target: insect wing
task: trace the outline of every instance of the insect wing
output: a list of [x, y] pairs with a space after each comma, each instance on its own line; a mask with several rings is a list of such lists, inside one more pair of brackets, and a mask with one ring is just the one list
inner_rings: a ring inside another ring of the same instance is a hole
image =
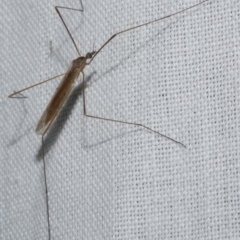
[[45, 135], [45, 134], [48, 130], [60, 112], [64, 103], [70, 94], [73, 88], [80, 73], [80, 72], [71, 72], [72, 66], [70, 66], [68, 71], [63, 78], [53, 96], [51, 100], [47, 106], [40, 119], [36, 128], [36, 130], [37, 134], [41, 135]]

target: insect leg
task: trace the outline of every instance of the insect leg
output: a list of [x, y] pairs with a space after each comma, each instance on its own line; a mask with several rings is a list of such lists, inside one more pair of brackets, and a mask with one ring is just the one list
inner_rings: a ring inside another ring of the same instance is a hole
[[75, 48], [79, 55], [80, 56], [81, 56], [80, 52], [71, 33], [64, 20], [62, 14], [61, 14], [59, 9], [65, 9], [70, 10], [83, 12], [84, 10], [83, 6], [82, 1], [80, 1], [81, 5], [81, 9], [69, 8], [70, 7], [56, 6], [55, 5], [55, 9], [59, 16], [67, 32], [73, 43]]
[[140, 123], [139, 123], [124, 121], [113, 119], [106, 118], [93, 115], [87, 114], [86, 106], [85, 93], [85, 87], [84, 74], [82, 71], [83, 78], [82, 82], [83, 100], [83, 112], [84, 116], [96, 119], [108, 121], [120, 123], [124, 124], [133, 125], [147, 129], [147, 130], [156, 134], [160, 135], [160, 136], [172, 141], [186, 148], [186, 146], [182, 143], [172, 138], [157, 131], [152, 129], [149, 127]]
[[[52, 80], [61, 76], [65, 75], [65, 73], [61, 73], [63, 74], [58, 75], [43, 81], [36, 84], [30, 86], [26, 88], [20, 90], [9, 95], [8, 97], [11, 98], [25, 98], [27, 97], [22, 94], [20, 93], [22, 92], [32, 88], [36, 86], [40, 85], [44, 83]], [[16, 95], [19, 94], [22, 96], [20, 97], [13, 97]]]

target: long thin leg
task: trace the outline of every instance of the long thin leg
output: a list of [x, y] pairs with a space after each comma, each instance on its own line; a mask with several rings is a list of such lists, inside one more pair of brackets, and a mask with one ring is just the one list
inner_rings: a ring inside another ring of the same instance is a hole
[[[80, 0], [81, 8], [81, 9], [70, 8], [61, 6], [55, 6], [55, 10], [56, 10], [64, 26], [67, 31], [67, 32], [71, 39], [79, 55], [80, 56], [81, 56], [80, 52], [70, 32], [61, 14], [59, 10], [60, 8], [62, 9], [66, 9], [75, 11], [79, 11], [83, 12], [84, 10], [83, 5], [81, 0]], [[44, 83], [53, 79], [61, 76], [65, 74], [65, 73], [62, 74], [58, 75], [54, 77], [50, 78], [46, 80], [31, 86], [16, 92], [15, 92], [7, 97], [12, 98], [27, 98], [24, 95], [20, 94], [22, 96], [18, 97], [13, 97], [16, 95], [24, 91], [36, 86]]]
[[170, 137], [152, 129], [142, 124], [138, 123], [131, 122], [118, 120], [106, 118], [92, 115], [87, 114], [86, 106], [85, 95], [85, 87], [84, 74], [82, 71], [83, 79], [82, 83], [83, 99], [83, 112], [84, 116], [96, 119], [108, 121], [120, 123], [124, 124], [133, 125], [144, 128], [150, 131], [163, 137], [176, 143], [181, 145], [182, 146], [186, 148], [186, 146], [182, 143], [178, 141], [177, 141]]
[[48, 239], [51, 240], [51, 233], [50, 222], [49, 205], [48, 190], [47, 179], [46, 168], [46, 164], [44, 156], [44, 145], [43, 134], [42, 137], [42, 151], [43, 163], [44, 179], [45, 186], [46, 202], [46, 212], [47, 216], [48, 228]]
[[206, 0], [191, 6], [182, 10], [169, 15], [165, 16], [161, 18], [156, 19], [152, 21], [141, 24], [134, 27], [129, 28], [118, 32], [114, 34], [98, 49], [95, 54], [92, 58], [87, 64], [88, 65], [89, 65], [102, 49], [114, 38], [119, 35], [126, 32], [136, 29], [141, 27], [146, 26], [155, 22], [161, 21], [161, 20], [169, 18], [175, 15], [179, 14], [188, 10], [194, 8], [199, 5], [204, 4], [202, 3], [206, 2], [210, 0]]
[[[63, 74], [58, 75], [43, 81], [28, 87], [13, 93], [7, 97], [12, 98], [26, 98], [24, 95], [20, 94], [22, 92], [29, 89], [42, 84], [46, 82], [50, 81], [61, 76], [65, 75], [65, 73], [61, 73]], [[16, 95], [19, 94], [23, 96], [20, 97], [12, 97]]]
[[55, 6], [55, 9], [59, 16], [68, 34], [72, 41], [77, 52], [78, 52], [79, 56], [81, 56], [81, 55], [76, 43], [75, 42], [74, 38], [73, 38], [71, 33], [70, 32], [70, 31], [65, 22], [62, 15], [61, 14], [59, 9], [65, 9], [70, 10], [83, 12], [84, 10], [83, 6], [82, 1], [80, 1], [81, 5], [81, 9], [70, 8], [68, 7], [59, 6]]

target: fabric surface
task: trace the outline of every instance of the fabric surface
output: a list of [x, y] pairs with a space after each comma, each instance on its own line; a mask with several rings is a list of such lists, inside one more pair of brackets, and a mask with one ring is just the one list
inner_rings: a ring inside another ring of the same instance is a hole
[[[53, 127], [45, 138], [45, 154], [49, 192], [49, 202], [52, 239], [99, 239], [240, 239], [239, 162], [240, 158], [239, 119], [240, 39], [239, 26], [240, 4], [239, 0], [211, 0], [196, 8], [160, 22], [121, 35], [108, 44], [85, 70], [87, 84], [86, 93], [87, 113], [99, 116], [144, 124], [185, 144], [186, 149], [175, 143], [141, 128], [83, 117], [83, 104], [79, 84], [75, 88]], [[1, 133], [0, 156], [1, 196], [0, 213], [1, 239], [47, 239], [47, 228], [45, 192], [41, 154], [41, 137], [35, 133], [37, 122], [61, 79], [55, 80], [24, 92], [26, 99], [8, 99], [9, 94], [66, 71], [71, 61], [78, 55], [53, 6], [81, 7], [79, 1], [43, 0], [8, 1], [4, 0], [1, 5], [1, 73], [0, 116]], [[115, 32], [170, 14], [197, 3], [197, 0], [134, 0], [130, 1], [90, 0], [83, 1], [84, 12], [61, 11], [82, 55], [99, 47]]]

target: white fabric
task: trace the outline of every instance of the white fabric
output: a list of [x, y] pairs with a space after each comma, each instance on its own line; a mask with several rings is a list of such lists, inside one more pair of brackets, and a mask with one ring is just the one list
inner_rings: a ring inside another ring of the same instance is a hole
[[[137, 127], [83, 118], [82, 99], [77, 86], [52, 129], [45, 138], [45, 145], [49, 191], [49, 201], [52, 239], [99, 239], [240, 239], [239, 214], [240, 210], [239, 185], [240, 140], [239, 135], [239, 96], [240, 46], [239, 21], [240, 1], [212, 0], [196, 8], [168, 19], [119, 36], [106, 46], [85, 71], [88, 86], [86, 90], [87, 110], [89, 114], [144, 124], [185, 144], [186, 149], [164, 138]], [[77, 54], [53, 6], [80, 7], [79, 1], [44, 0], [40, 1], [23, 0], [5, 1], [1, 5], [1, 83], [0, 106], [1, 144], [1, 215], [1, 239], [47, 239], [47, 226], [44, 182], [41, 155], [41, 137], [35, 134], [35, 126], [60, 79], [41, 85], [23, 93], [28, 99], [8, 99], [6, 95], [65, 71], [71, 61]], [[198, 2], [197, 0], [141, 0], [123, 1], [101, 0], [84, 0], [84, 13], [62, 11], [82, 55], [99, 47], [115, 32], [180, 10]]]

